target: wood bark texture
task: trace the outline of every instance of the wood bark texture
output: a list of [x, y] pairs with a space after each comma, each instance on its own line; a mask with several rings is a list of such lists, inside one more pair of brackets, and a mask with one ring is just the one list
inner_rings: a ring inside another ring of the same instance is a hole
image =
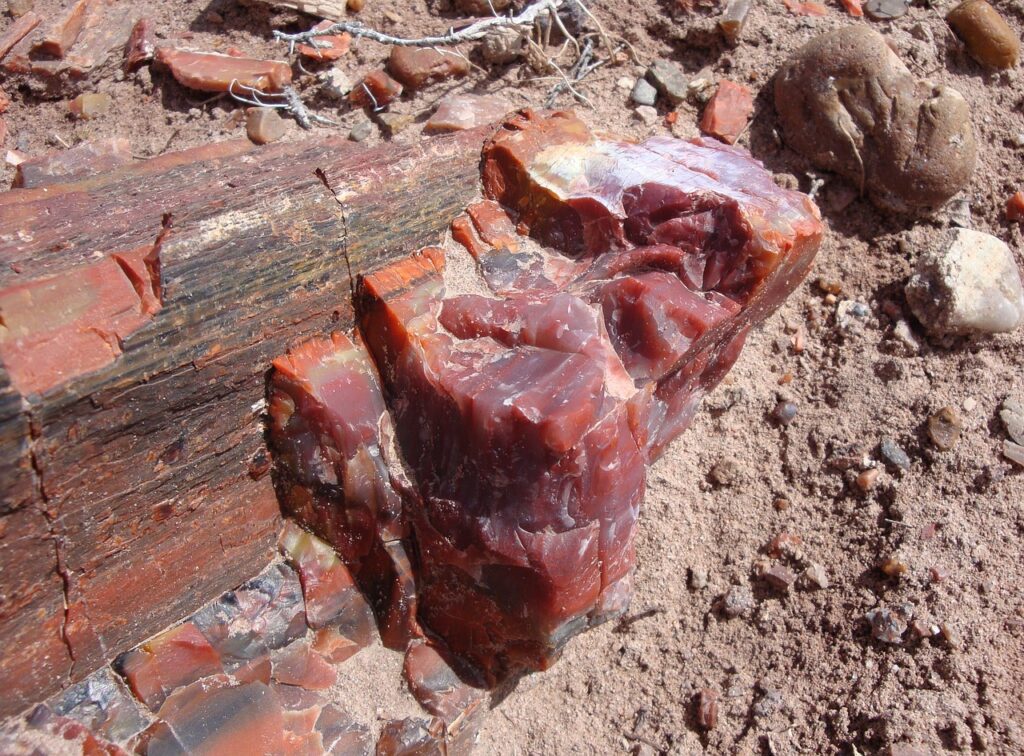
[[0, 194], [0, 591], [0, 716], [16, 712], [74, 681], [259, 571], [272, 555], [280, 517], [264, 449], [262, 403], [270, 359], [313, 335], [351, 323], [351, 276], [369, 272], [433, 240], [478, 191], [479, 150], [485, 134], [477, 130], [408, 146], [385, 145], [367, 150], [333, 137], [259, 148], [231, 141], [141, 162], [74, 183]]

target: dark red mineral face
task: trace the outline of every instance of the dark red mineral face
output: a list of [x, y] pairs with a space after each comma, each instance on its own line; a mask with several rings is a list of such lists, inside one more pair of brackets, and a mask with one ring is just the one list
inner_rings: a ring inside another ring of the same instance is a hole
[[[505, 123], [483, 149], [483, 198], [453, 222], [450, 249], [428, 248], [363, 278], [357, 296], [358, 336], [317, 340], [276, 361], [269, 392], [270, 435], [284, 510], [333, 543], [398, 643], [427, 631], [464, 670], [489, 684], [550, 665], [571, 636], [626, 609], [631, 595], [634, 531], [645, 488], [645, 469], [690, 424], [704, 394], [721, 380], [740, 353], [747, 331], [777, 308], [806, 275], [822, 236], [819, 214], [809, 197], [780, 188], [747, 152], [713, 140], [654, 138], [639, 144], [596, 136], [573, 114], [522, 112]], [[475, 287], [446, 296], [446, 257], [469, 253], [482, 279]]]

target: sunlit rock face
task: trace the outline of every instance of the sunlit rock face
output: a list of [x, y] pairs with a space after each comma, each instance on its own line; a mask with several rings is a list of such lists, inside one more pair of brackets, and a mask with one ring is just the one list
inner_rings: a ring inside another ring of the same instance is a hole
[[[646, 467], [690, 423], [704, 394], [722, 378], [738, 356], [748, 329], [771, 313], [806, 275], [822, 236], [818, 211], [808, 197], [776, 187], [770, 174], [744, 151], [712, 140], [657, 138], [638, 144], [595, 135], [572, 114], [524, 112], [505, 122], [483, 150], [483, 199], [452, 223], [452, 238], [473, 256], [488, 294], [445, 294], [446, 251], [430, 247], [363, 279], [356, 296], [358, 336], [318, 340], [277, 361], [269, 385], [270, 433], [284, 509], [334, 544], [386, 622], [398, 642], [429, 632], [457, 661], [488, 684], [551, 664], [569, 637], [626, 609], [631, 593], [634, 530], [644, 493]], [[401, 570], [389, 555], [397, 549], [410, 558]]]

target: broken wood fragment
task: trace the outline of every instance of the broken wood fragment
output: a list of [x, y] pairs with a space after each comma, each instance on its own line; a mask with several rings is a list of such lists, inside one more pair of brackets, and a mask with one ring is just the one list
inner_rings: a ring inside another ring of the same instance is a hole
[[155, 61], [167, 67], [178, 82], [184, 86], [200, 91], [215, 92], [234, 91], [242, 95], [246, 94], [245, 88], [262, 92], [279, 92], [292, 82], [292, 69], [286, 62], [238, 57], [212, 52], [200, 52], [168, 47], [161, 47], [156, 50]]
[[74, 44], [84, 27], [87, 13], [90, 7], [104, 0], [77, 0], [66, 11], [63, 15], [57, 17], [42, 33], [41, 37], [33, 46], [33, 52], [58, 58], [62, 58]]
[[4, 34], [0, 38], [0, 60], [6, 57], [8, 53], [30, 33], [34, 29], [41, 23], [41, 17], [34, 12], [30, 11], [13, 22]]
[[349, 276], [371, 271], [435, 239], [452, 216], [472, 198], [482, 132], [443, 137], [412, 146], [383, 145], [368, 151], [337, 137], [275, 144], [258, 151], [246, 140], [229, 141], [131, 163], [79, 181], [0, 193], [0, 281], [6, 330], [0, 350], [0, 471], [4, 476], [0, 516], [0, 567], [5, 577], [5, 602], [0, 607], [0, 640], [9, 650], [0, 661], [0, 715], [14, 713], [94, 669], [259, 571], [272, 558], [280, 507], [267, 471], [262, 418], [266, 368], [273, 358], [308, 338], [352, 323]]

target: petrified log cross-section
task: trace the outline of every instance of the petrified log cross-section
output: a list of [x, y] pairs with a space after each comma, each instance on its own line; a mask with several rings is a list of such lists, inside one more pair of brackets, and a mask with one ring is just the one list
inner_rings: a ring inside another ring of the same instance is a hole
[[88, 180], [0, 194], [0, 552], [0, 640], [5, 648], [0, 665], [0, 715], [12, 713], [76, 679], [258, 572], [271, 557], [279, 524], [278, 505], [270, 481], [261, 420], [266, 370], [273, 357], [312, 335], [352, 324], [350, 274], [369, 272], [430, 241], [477, 192], [480, 132], [411, 145], [362, 150], [337, 139], [318, 139], [255, 151], [248, 143], [230, 142], [137, 163]]
[[689, 425], [703, 395], [723, 377], [739, 354], [749, 328], [775, 310], [804, 277], [819, 246], [823, 226], [809, 197], [777, 187], [770, 174], [744, 151], [710, 140], [656, 138], [637, 144], [596, 136], [575, 115], [525, 112], [505, 123], [483, 149], [482, 178], [485, 197], [452, 223], [453, 239], [475, 260], [479, 291], [446, 296], [446, 249], [430, 247], [363, 278], [357, 297], [358, 334], [319, 339], [276, 361], [269, 387], [270, 441], [276, 453], [279, 493], [285, 509], [336, 546], [377, 607], [385, 642], [404, 648], [409, 639], [428, 632], [488, 686], [524, 671], [546, 668], [573, 634], [625, 610], [631, 594], [634, 530], [645, 487], [645, 466]]

